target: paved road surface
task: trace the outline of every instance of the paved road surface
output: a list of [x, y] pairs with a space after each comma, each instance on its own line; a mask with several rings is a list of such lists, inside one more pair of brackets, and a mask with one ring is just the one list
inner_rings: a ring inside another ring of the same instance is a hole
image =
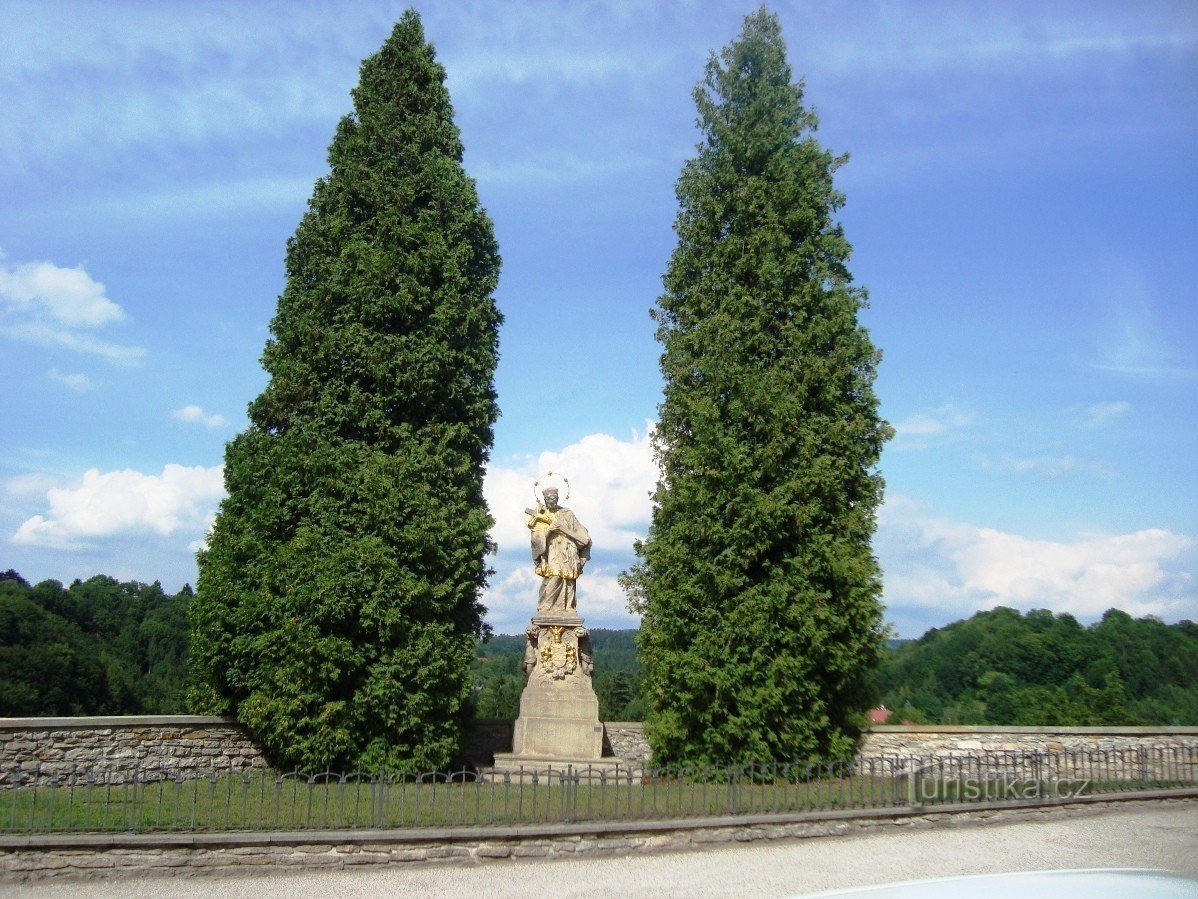
[[995, 872], [1085, 868], [1167, 868], [1198, 877], [1198, 802], [1093, 812], [1073, 817], [920, 830], [897, 827], [873, 834], [749, 844], [692, 852], [621, 857], [506, 861], [476, 865], [243, 874], [181, 878], [150, 878], [0, 887], [5, 896], [118, 897], [261, 897], [314, 896], [323, 899], [357, 896], [469, 897], [473, 899], [532, 896], [541, 899], [598, 899], [602, 897], [779, 897], [809, 892], [914, 879]]

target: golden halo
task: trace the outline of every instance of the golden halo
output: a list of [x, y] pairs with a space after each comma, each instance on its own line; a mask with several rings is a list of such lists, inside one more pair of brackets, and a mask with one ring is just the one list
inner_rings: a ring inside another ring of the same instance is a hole
[[[540, 505], [544, 504], [543, 495], [544, 487], [541, 487], [541, 482], [551, 477], [560, 479], [565, 484], [565, 499], [568, 500], [570, 496], [570, 483], [568, 477], [561, 472], [547, 471], [535, 480], [532, 488], [535, 501]], [[547, 483], [546, 487], [553, 486]]]

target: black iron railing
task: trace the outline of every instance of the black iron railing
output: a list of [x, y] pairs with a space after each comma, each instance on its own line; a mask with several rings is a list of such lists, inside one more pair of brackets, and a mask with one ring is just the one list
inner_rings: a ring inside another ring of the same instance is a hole
[[208, 770], [153, 766], [109, 770], [58, 763], [31, 764], [0, 772], [0, 833], [294, 830], [476, 826], [690, 818], [822, 811], [1070, 799], [1119, 792], [1198, 787], [1198, 747], [1158, 746], [1133, 749], [957, 752], [924, 756], [897, 755], [833, 762], [670, 768], [565, 765], [495, 771], [466, 769], [428, 773], [280, 773], [264, 768]]

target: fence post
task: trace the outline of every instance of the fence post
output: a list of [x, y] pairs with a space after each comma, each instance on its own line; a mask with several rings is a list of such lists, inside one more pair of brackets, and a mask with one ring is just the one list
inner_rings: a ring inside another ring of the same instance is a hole
[[130, 793], [128, 807], [128, 830], [133, 833], [136, 829], [136, 811], [138, 803], [137, 794], [137, 790], [139, 779], [140, 761], [135, 761], [133, 769], [130, 776]]
[[577, 783], [578, 775], [573, 765], [568, 763], [566, 771], [566, 782], [563, 788], [569, 791], [565, 798], [564, 807], [565, 823], [572, 823], [576, 816], [577, 788]]
[[908, 805], [915, 810], [923, 807], [922, 775], [923, 767], [923, 759], [912, 758], [910, 772], [908, 778]]

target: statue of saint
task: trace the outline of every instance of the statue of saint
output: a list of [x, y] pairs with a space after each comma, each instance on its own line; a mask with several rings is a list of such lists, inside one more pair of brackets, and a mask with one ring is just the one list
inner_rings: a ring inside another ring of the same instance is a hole
[[535, 510], [525, 510], [528, 515], [527, 525], [531, 532], [531, 549], [536, 573], [542, 578], [537, 607], [538, 613], [571, 612], [576, 609], [576, 581], [590, 557], [591, 539], [587, 530], [569, 509], [558, 505], [558, 489], [549, 486], [542, 493], [543, 503]]

